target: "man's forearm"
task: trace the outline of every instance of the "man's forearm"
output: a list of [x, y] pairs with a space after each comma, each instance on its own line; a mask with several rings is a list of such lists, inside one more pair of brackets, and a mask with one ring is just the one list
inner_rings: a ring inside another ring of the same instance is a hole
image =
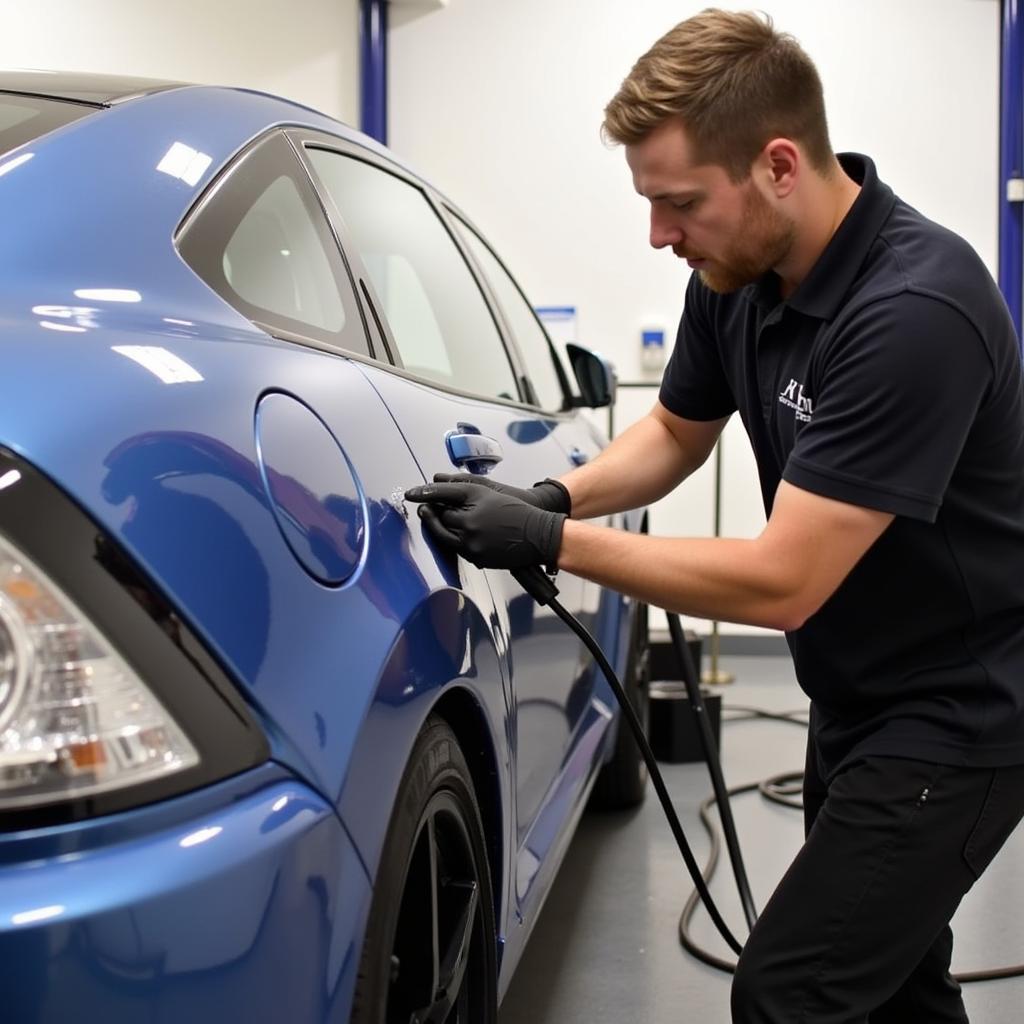
[[786, 630], [801, 625], [793, 583], [784, 565], [773, 565], [771, 553], [760, 539], [652, 537], [571, 521], [565, 523], [558, 563], [559, 568], [668, 610], [699, 617]]
[[592, 518], [639, 507], [657, 500], [666, 495], [701, 464], [707, 453], [687, 453], [679, 445], [666, 426], [649, 414], [634, 424], [612, 442], [596, 459], [560, 479], [571, 494], [573, 519]]

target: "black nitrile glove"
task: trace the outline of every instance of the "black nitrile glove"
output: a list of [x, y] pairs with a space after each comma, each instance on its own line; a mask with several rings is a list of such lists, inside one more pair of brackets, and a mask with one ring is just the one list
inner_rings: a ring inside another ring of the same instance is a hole
[[501, 491], [474, 482], [443, 482], [414, 487], [404, 493], [408, 501], [425, 503], [418, 510], [429, 532], [438, 543], [455, 551], [480, 568], [512, 569], [543, 564], [552, 571], [557, 565], [565, 514], [544, 510]]
[[436, 473], [433, 477], [434, 483], [467, 483], [476, 484], [518, 499], [538, 508], [567, 515], [571, 515], [571, 498], [566, 487], [558, 481], [548, 478], [535, 484], [529, 488], [520, 488], [500, 483], [489, 478], [466, 473], [456, 474]]

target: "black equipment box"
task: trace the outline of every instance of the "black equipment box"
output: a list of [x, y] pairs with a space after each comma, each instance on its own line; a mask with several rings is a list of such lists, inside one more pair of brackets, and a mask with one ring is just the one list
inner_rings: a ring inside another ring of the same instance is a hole
[[[703, 761], [704, 757], [696, 722], [682, 677], [682, 670], [675, 650], [670, 640], [652, 640], [650, 647], [650, 663], [651, 681], [649, 685], [650, 710], [649, 729], [650, 744], [657, 760], [670, 763], [686, 763]], [[701, 687], [701, 693], [708, 720], [716, 745], [720, 747], [722, 696]], [[689, 631], [685, 637], [698, 672], [701, 664], [701, 639]]]

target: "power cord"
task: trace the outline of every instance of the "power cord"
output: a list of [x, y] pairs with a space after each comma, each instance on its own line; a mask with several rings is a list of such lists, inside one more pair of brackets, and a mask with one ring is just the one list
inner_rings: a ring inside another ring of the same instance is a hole
[[[760, 781], [734, 787], [727, 790], [728, 798], [757, 790], [766, 800], [799, 810], [803, 807], [801, 796], [803, 771], [794, 771], [771, 776]], [[696, 943], [690, 932], [690, 926], [699, 902], [699, 894], [693, 890], [684, 905], [678, 927], [680, 943], [684, 949], [697, 959], [720, 971], [731, 974], [735, 972], [735, 963], [718, 956]], [[708, 835], [710, 843], [709, 854], [701, 875], [705, 883], [709, 886], [716, 870], [721, 850], [721, 838], [710, 813], [711, 808], [719, 798], [713, 793], [702, 802], [699, 809], [700, 819]], [[723, 708], [722, 721], [726, 723], [755, 719], [767, 719], [806, 727], [805, 711], [775, 713], [747, 706], [730, 705]], [[1013, 966], [955, 973], [951, 977], [962, 984], [1024, 976], [1024, 963]]]
[[[695, 887], [685, 903], [679, 922], [680, 944], [695, 958], [725, 973], [734, 973], [736, 964], [719, 957], [698, 945], [690, 935], [689, 926], [698, 902], [702, 902], [719, 933], [738, 957], [743, 949], [725, 923], [708, 889], [720, 856], [721, 839], [709, 813], [712, 806], [717, 803], [747, 923], [752, 928], [757, 914], [744, 870], [730, 804], [730, 797], [756, 790], [766, 799], [796, 809], [802, 809], [800, 797], [803, 772], [787, 772], [756, 782], [727, 789], [724, 784], [715, 741], [708, 722], [695, 666], [677, 615], [668, 614], [670, 631], [698, 727], [698, 733], [715, 792], [700, 804], [700, 817], [710, 839], [710, 852], [703, 871], [697, 866], [641, 723], [613, 669], [594, 637], [557, 600], [558, 589], [550, 578], [538, 567], [510, 570], [522, 587], [542, 606], [550, 606], [559, 618], [578, 636], [592, 654], [608, 682], [637, 743], [664, 812]], [[751, 707], [733, 706], [724, 710], [732, 713], [725, 722], [756, 718], [775, 720], [807, 727], [804, 711], [774, 713]], [[954, 974], [955, 981], [966, 983], [1024, 976], [1024, 964], [1014, 966]]]
[[727, 926], [710, 893], [688, 843], [640, 721], [613, 669], [596, 640], [582, 624], [556, 600], [558, 591], [552, 580], [537, 567], [510, 570], [522, 587], [540, 604], [550, 606], [555, 613], [582, 641], [594, 657], [609, 683], [636, 740], [673, 835], [695, 886], [695, 890], [720, 934], [732, 950], [739, 956], [743, 948]]

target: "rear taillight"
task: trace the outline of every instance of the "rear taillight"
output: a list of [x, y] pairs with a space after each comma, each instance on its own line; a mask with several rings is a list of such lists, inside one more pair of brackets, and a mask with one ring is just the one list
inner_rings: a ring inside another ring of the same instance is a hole
[[0, 810], [95, 794], [171, 775], [199, 764], [196, 748], [159, 700], [69, 597], [12, 543], [0, 536]]

